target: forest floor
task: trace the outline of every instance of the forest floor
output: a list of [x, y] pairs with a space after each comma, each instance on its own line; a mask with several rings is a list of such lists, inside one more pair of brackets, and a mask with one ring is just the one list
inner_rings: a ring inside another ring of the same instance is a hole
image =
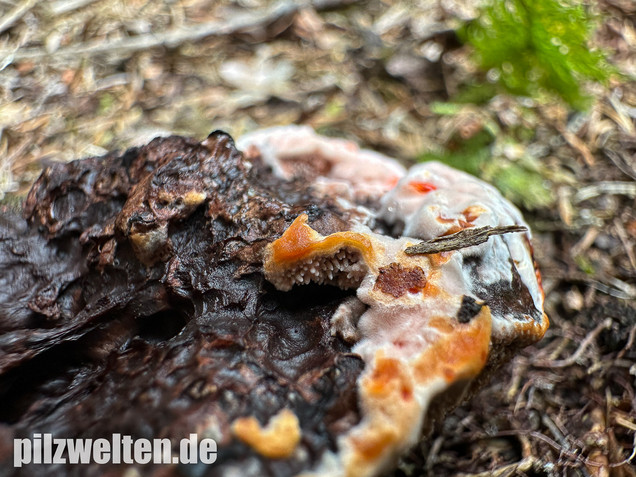
[[606, 50], [612, 64], [622, 73], [607, 85], [585, 85], [594, 99], [586, 112], [577, 112], [549, 97], [530, 99], [503, 95], [479, 97], [477, 84], [488, 84], [488, 78], [472, 61], [470, 48], [460, 43], [454, 30], [477, 15], [473, 0], [369, 2], [318, 0], [304, 2], [249, 0], [187, 0], [154, 2], [149, 0], [0, 0], [0, 194], [5, 202], [18, 202], [47, 162], [91, 156], [146, 143], [155, 136], [175, 133], [202, 138], [215, 129], [223, 129], [235, 136], [254, 129], [279, 124], [304, 123], [327, 135], [346, 137], [409, 163], [432, 157], [473, 172], [494, 183], [520, 207], [532, 227], [536, 257], [541, 269], [551, 327], [543, 341], [524, 350], [478, 395], [449, 415], [442, 427], [401, 462], [395, 476], [489, 475], [626, 477], [636, 475], [636, 210], [636, 6], [632, 0], [597, 0], [588, 6], [600, 18], [592, 43]]

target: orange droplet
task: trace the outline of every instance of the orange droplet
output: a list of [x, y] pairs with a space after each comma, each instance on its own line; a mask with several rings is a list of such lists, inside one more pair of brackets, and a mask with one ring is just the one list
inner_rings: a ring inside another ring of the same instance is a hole
[[427, 182], [417, 181], [413, 181], [409, 183], [409, 186], [417, 192], [422, 194], [426, 194], [432, 191], [437, 189], [437, 187], [433, 184]]

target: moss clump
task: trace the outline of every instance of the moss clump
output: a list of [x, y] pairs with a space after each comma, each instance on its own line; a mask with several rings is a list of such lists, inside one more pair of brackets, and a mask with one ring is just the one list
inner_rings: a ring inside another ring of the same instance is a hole
[[519, 206], [529, 209], [534, 209], [551, 206], [554, 202], [554, 198], [541, 171], [539, 161], [530, 157], [523, 157], [514, 162], [493, 153], [496, 140], [492, 133], [483, 130], [466, 141], [455, 137], [442, 151], [425, 153], [418, 157], [418, 161], [427, 161], [436, 160], [479, 177], [490, 182], [502, 192], [504, 196]]
[[476, 60], [481, 67], [489, 72], [489, 79], [496, 82], [513, 94], [535, 97], [545, 92], [555, 93], [575, 109], [586, 109], [590, 100], [582, 91], [581, 82], [587, 80], [605, 82], [614, 70], [607, 62], [602, 52], [590, 48], [589, 38], [593, 25], [592, 19], [583, 6], [570, 0], [492, 0], [484, 6], [478, 19], [466, 25], [458, 31], [460, 38], [474, 48]]

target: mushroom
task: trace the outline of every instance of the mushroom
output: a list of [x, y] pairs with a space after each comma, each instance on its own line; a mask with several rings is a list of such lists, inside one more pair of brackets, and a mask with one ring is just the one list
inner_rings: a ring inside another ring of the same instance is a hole
[[[278, 239], [267, 246], [264, 256], [265, 277], [279, 290], [294, 293], [293, 288], [312, 282], [356, 289], [357, 300], [367, 306], [344, 326], [356, 341], [352, 351], [362, 356], [366, 366], [357, 383], [362, 414], [361, 421], [338, 439], [338, 450], [326, 454], [310, 475], [372, 476], [378, 474], [418, 441], [422, 430], [436, 416], [428, 415], [435, 400], [448, 400], [447, 408], [475, 390], [481, 379], [519, 348], [540, 339], [549, 325], [544, 311], [540, 276], [533, 258], [529, 232], [494, 236], [481, 244], [438, 253], [410, 255], [405, 251], [419, 242], [478, 227], [525, 226], [521, 213], [493, 187], [470, 175], [436, 162], [418, 164], [402, 175], [398, 164], [352, 147], [346, 142], [321, 137], [305, 128], [289, 127], [262, 131], [240, 142], [250, 155], [263, 157], [283, 179], [301, 172], [309, 154], [315, 163], [333, 165], [303, 176], [309, 187], [322, 189], [326, 183], [343, 184], [341, 202], [352, 208], [366, 207], [366, 215], [349, 229], [324, 236], [313, 230], [306, 214], [300, 214]], [[343, 309], [337, 319], [341, 333]], [[358, 176], [350, 173], [355, 169], [362, 171]]]
[[339, 197], [359, 202], [376, 200], [393, 187], [405, 172], [404, 166], [378, 152], [360, 149], [354, 142], [336, 138], [329, 138], [318, 135], [309, 126], [284, 126], [252, 132], [238, 139], [237, 146], [250, 159], [258, 157], [266, 163], [280, 179], [287, 180], [299, 177], [322, 195]]
[[[240, 154], [230, 136], [217, 130], [203, 141], [173, 136], [118, 154], [50, 166], [32, 186], [21, 218], [7, 210], [0, 223], [0, 268], [7, 271], [0, 294], [0, 386], [3, 434], [0, 445], [0, 464], [8, 466], [13, 439], [43, 430], [67, 438], [98, 438], [115, 433], [170, 438], [174, 444], [191, 432], [215, 438], [220, 453], [212, 467], [195, 467], [207, 475], [276, 476], [376, 476], [391, 467], [445, 411], [476, 391], [494, 370], [523, 346], [540, 339], [547, 327], [540, 278], [533, 259], [529, 233], [492, 234], [525, 228], [521, 214], [492, 187], [473, 177], [438, 163], [419, 164], [408, 171], [391, 158], [359, 148], [350, 141], [321, 137], [305, 126], [259, 131], [239, 139]], [[68, 475], [70, 465], [32, 467], [36, 475]], [[136, 469], [95, 467], [87, 473], [128, 472]], [[167, 466], [160, 471], [176, 476], [181, 468]], [[139, 473], [154, 472], [139, 463]]]

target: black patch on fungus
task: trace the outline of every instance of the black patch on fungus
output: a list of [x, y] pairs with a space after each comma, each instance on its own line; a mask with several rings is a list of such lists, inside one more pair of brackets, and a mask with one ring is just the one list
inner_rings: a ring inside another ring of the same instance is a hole
[[484, 305], [481, 303], [477, 302], [474, 298], [464, 294], [460, 308], [457, 315], [457, 319], [460, 323], [465, 324], [470, 322], [474, 317], [478, 315]]

